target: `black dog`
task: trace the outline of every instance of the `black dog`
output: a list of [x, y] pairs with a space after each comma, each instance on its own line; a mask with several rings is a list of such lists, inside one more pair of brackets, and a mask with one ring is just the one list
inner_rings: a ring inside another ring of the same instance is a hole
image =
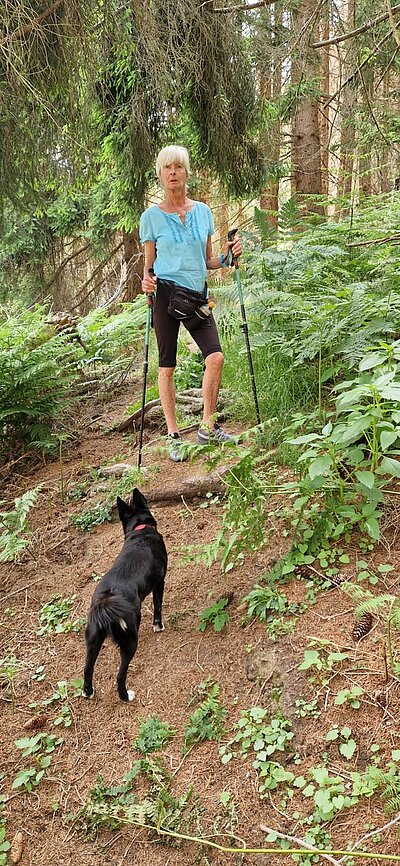
[[98, 656], [106, 637], [110, 636], [120, 649], [121, 661], [117, 677], [117, 686], [120, 699], [125, 702], [133, 700], [135, 693], [126, 689], [126, 677], [129, 664], [137, 649], [142, 602], [149, 593], [153, 592], [153, 631], [158, 632], [163, 631], [162, 616], [162, 603], [167, 562], [167, 553], [162, 535], [157, 531], [157, 523], [148, 508], [145, 497], [135, 487], [129, 505], [118, 497], [117, 506], [124, 533], [124, 545], [114, 564], [101, 579], [93, 595], [88, 615], [85, 633], [86, 655], [84, 674], [83, 696], [90, 699], [93, 695], [93, 671]]

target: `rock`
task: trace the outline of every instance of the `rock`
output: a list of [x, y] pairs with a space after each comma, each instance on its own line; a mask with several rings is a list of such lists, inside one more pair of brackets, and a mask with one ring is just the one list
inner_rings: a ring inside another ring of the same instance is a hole
[[270, 679], [277, 668], [277, 660], [274, 646], [258, 647], [246, 657], [245, 668], [247, 678], [251, 681], [260, 680], [265, 681]]
[[104, 477], [114, 476], [115, 477], [121, 477], [126, 473], [134, 471], [136, 469], [133, 465], [126, 463], [119, 463], [108, 466], [100, 467], [99, 474]]

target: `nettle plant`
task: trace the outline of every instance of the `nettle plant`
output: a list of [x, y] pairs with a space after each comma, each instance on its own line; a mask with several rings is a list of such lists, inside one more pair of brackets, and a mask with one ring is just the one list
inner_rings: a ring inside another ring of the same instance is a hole
[[21, 497], [17, 497], [14, 501], [14, 508], [8, 512], [0, 511], [0, 562], [9, 562], [17, 560], [19, 555], [29, 544], [31, 534], [28, 521], [28, 516], [31, 509], [36, 503], [42, 485], [38, 485], [36, 488], [26, 491]]
[[383, 488], [388, 476], [400, 478], [400, 407], [400, 340], [390, 345], [383, 343], [366, 353], [360, 361], [358, 375], [334, 387], [332, 395], [335, 399], [335, 410], [319, 432], [305, 433], [286, 440], [289, 444], [301, 447], [302, 451], [298, 459], [301, 475], [298, 487], [299, 496], [296, 502], [298, 514], [296, 529], [301, 527], [303, 539], [307, 540], [307, 529], [302, 525], [305, 510], [314, 502], [314, 514], [310, 515], [310, 525], [319, 518], [323, 509], [332, 515], [329, 537], [336, 539], [348, 535], [356, 525], [374, 545], [380, 538], [379, 519], [381, 515], [380, 506], [383, 500]]
[[309, 642], [307, 648], [304, 652], [304, 658], [297, 668], [301, 670], [309, 671], [309, 678], [310, 682], [325, 686], [329, 681], [332, 675], [342, 662], [348, 658], [349, 654], [340, 650], [334, 649], [327, 639], [312, 638]]
[[269, 719], [267, 709], [255, 705], [249, 710], [245, 710], [234, 727], [235, 735], [225, 744], [219, 748], [222, 763], [226, 764], [238, 755], [245, 758], [250, 754], [253, 758], [252, 766], [256, 771], [259, 781], [258, 790], [261, 797], [267, 796], [269, 791], [276, 789], [280, 784], [293, 782], [295, 776], [280, 763], [279, 759], [288, 748], [294, 736], [290, 721], [280, 715]]
[[46, 770], [50, 766], [52, 759], [52, 755], [56, 748], [63, 743], [64, 738], [45, 733], [39, 733], [32, 737], [25, 737], [15, 741], [15, 745], [21, 752], [21, 757], [31, 757], [34, 761], [34, 765], [23, 769], [19, 770], [14, 779], [12, 786], [13, 790], [21, 788], [29, 792], [40, 784]]
[[35, 633], [40, 636], [53, 633], [59, 634], [72, 631], [76, 632], [80, 631], [84, 624], [84, 619], [75, 617], [73, 620], [70, 616], [71, 612], [76, 600], [76, 594], [69, 598], [64, 598], [58, 594], [53, 594], [48, 602], [44, 604], [40, 610], [38, 615], [40, 626]]

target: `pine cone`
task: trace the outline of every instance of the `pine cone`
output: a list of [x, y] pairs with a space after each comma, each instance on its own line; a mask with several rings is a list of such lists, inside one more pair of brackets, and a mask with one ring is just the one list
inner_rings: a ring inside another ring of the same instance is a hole
[[377, 689], [373, 694], [373, 698], [378, 704], [380, 706], [384, 709], [387, 705], [387, 695], [386, 691]]
[[353, 640], [358, 641], [360, 640], [369, 633], [372, 627], [373, 622], [373, 618], [371, 613], [364, 613], [354, 627], [352, 633]]
[[309, 567], [305, 564], [301, 564], [297, 566], [296, 567], [295, 572], [298, 577], [305, 579], [309, 579], [311, 573]]
[[227, 602], [226, 606], [228, 606], [232, 601], [234, 597], [234, 593], [231, 591], [227, 591], [229, 592], [224, 593], [217, 599], [217, 603], [226, 597], [227, 601]]
[[336, 587], [340, 587], [344, 582], [346, 582], [347, 578], [345, 575], [341, 574], [337, 574], [332, 576], [330, 578], [332, 586]]

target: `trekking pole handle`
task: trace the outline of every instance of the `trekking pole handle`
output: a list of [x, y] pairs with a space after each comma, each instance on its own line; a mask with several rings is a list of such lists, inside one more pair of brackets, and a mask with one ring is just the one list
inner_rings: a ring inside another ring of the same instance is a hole
[[[228, 265], [232, 266], [233, 264], [236, 269], [238, 266], [238, 258], [233, 255], [231, 247], [227, 258]], [[235, 235], [238, 231], [238, 227], [228, 230], [228, 242], [231, 246]]]
[[[151, 310], [151, 315], [150, 326], [153, 327], [153, 316], [154, 298], [154, 294], [152, 293], [147, 293], [146, 298], [147, 296], [147, 306], [152, 309]], [[152, 267], [151, 266], [148, 270], [148, 274], [151, 276], [155, 276], [154, 268]]]

